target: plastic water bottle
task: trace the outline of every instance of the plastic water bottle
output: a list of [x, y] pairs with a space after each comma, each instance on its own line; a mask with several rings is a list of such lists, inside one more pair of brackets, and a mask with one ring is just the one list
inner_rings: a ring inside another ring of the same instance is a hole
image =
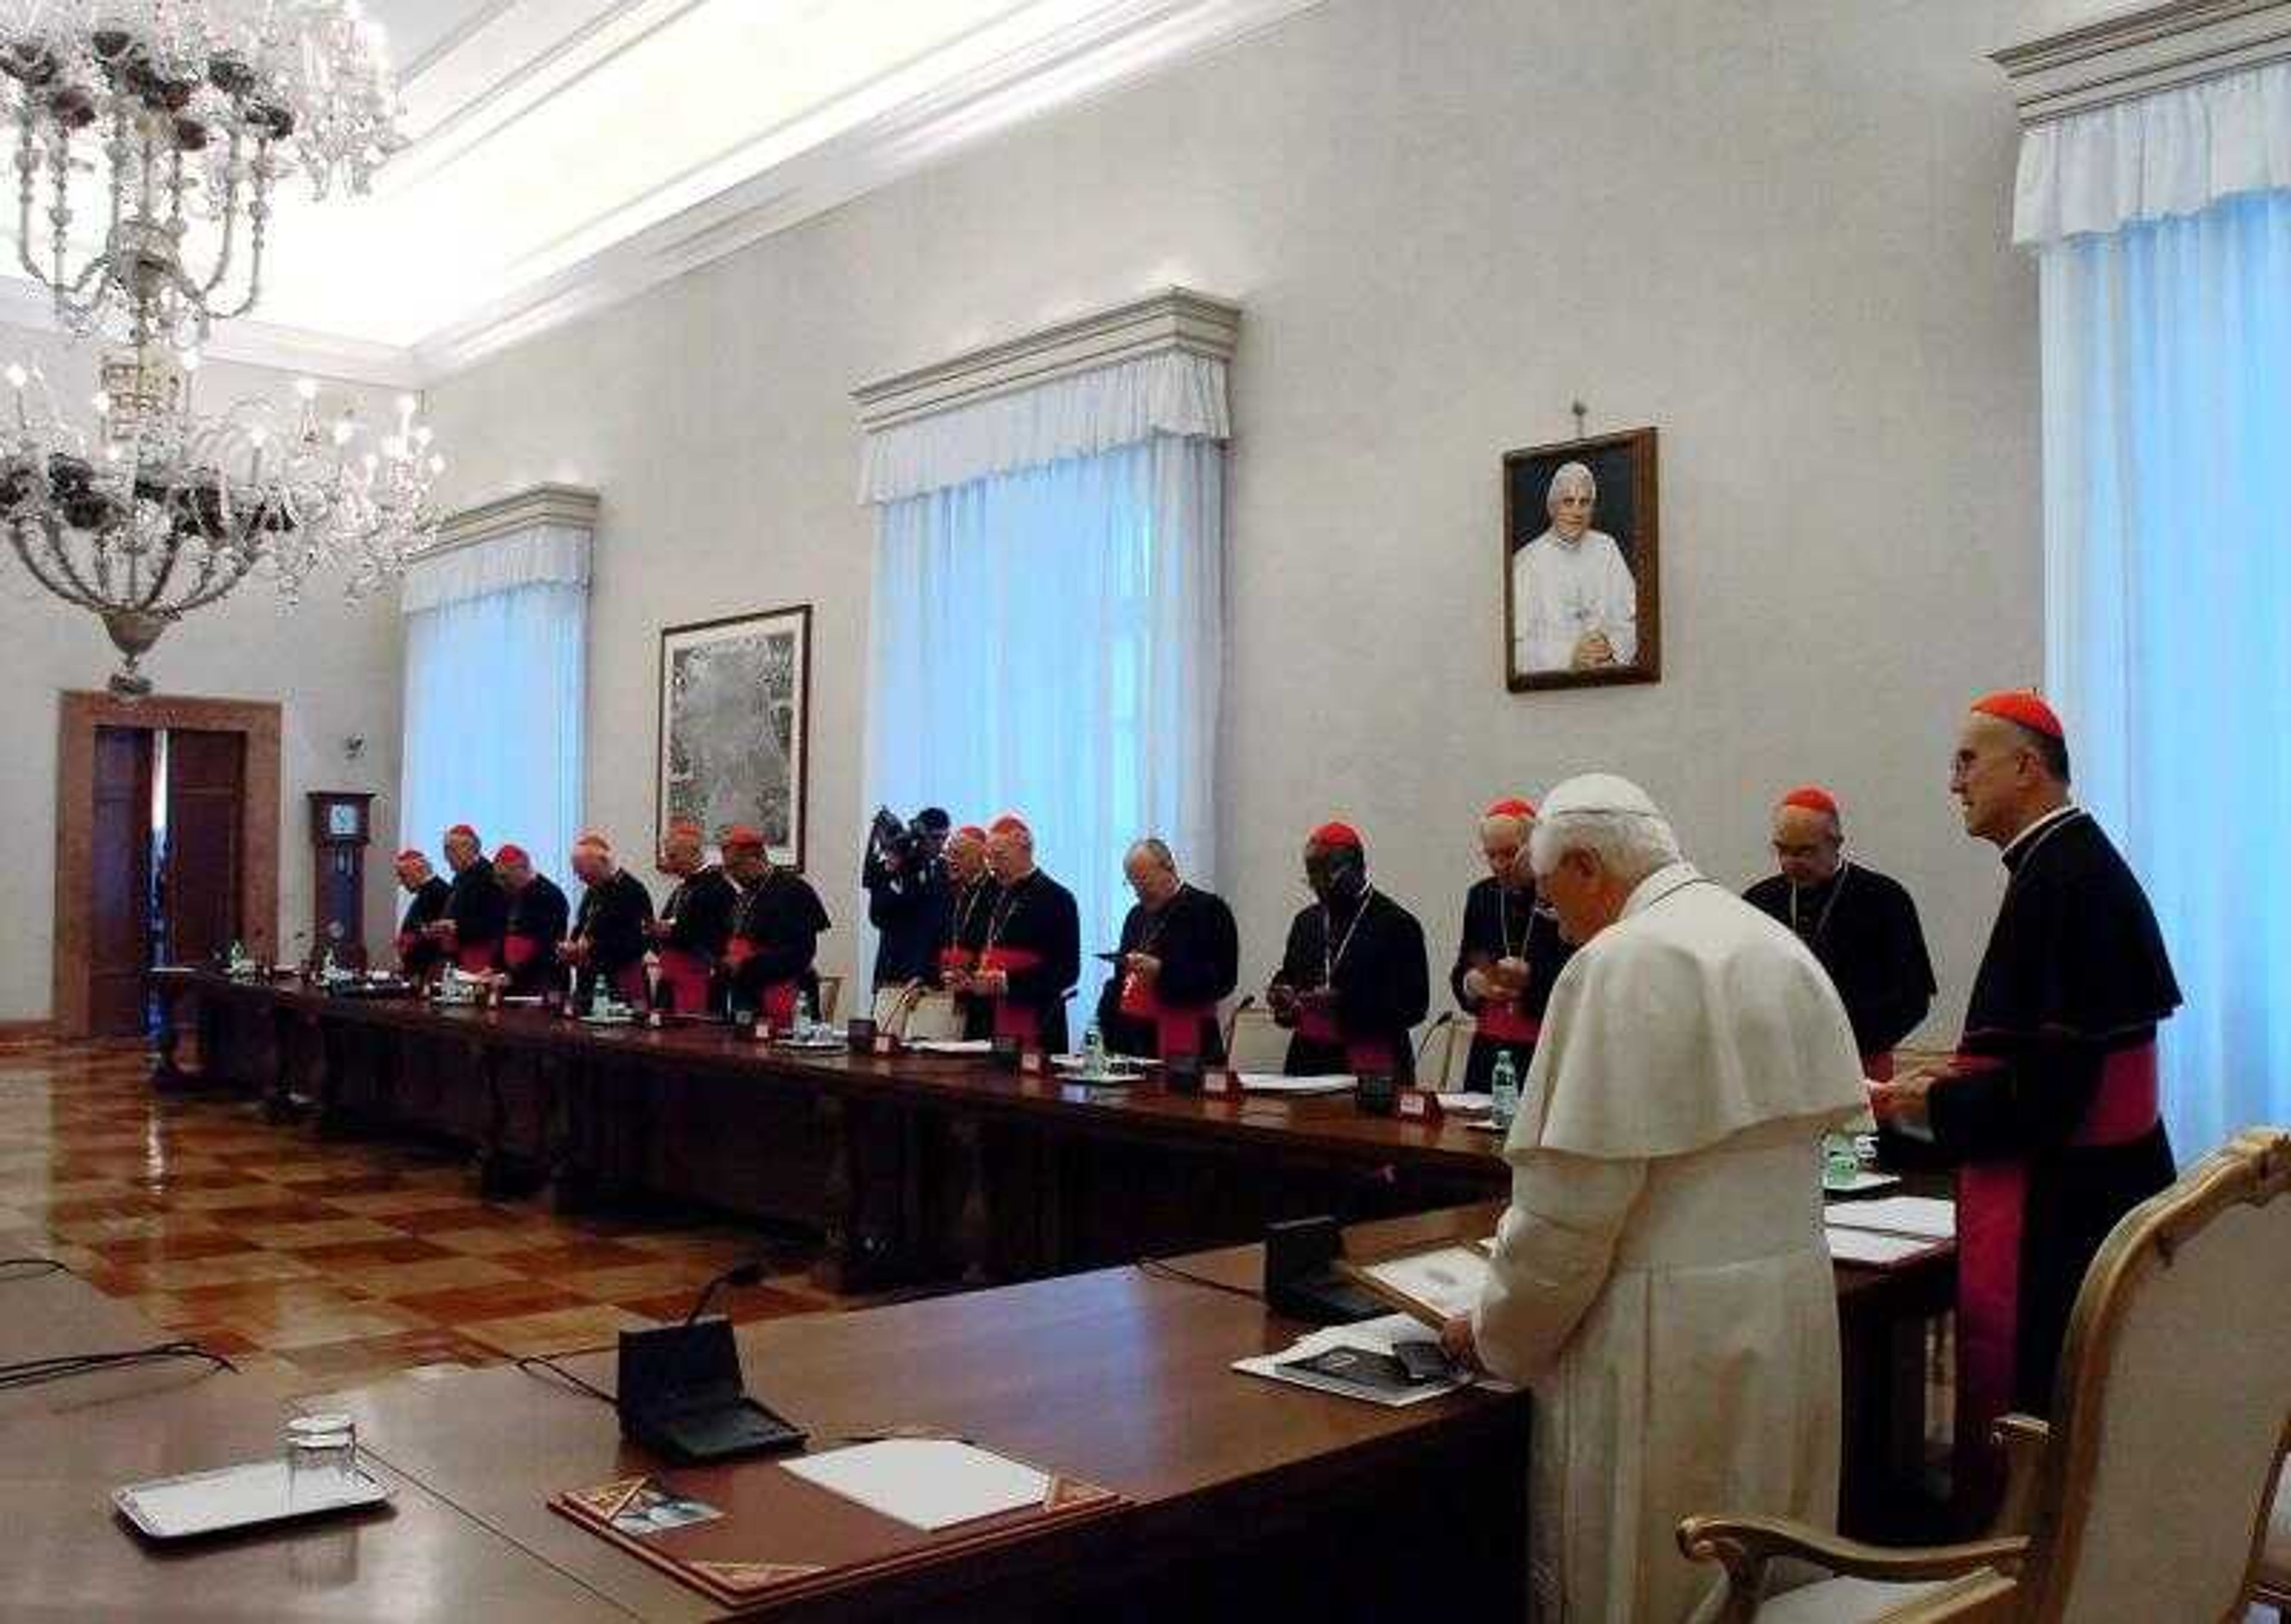
[[1105, 1041], [1099, 1023], [1093, 1021], [1087, 1030], [1084, 1049], [1085, 1070], [1089, 1075], [1102, 1075], [1105, 1070], [1106, 1052]]
[[1516, 1070], [1510, 1050], [1499, 1051], [1491, 1073], [1491, 1117], [1498, 1125], [1507, 1130], [1515, 1117], [1519, 1105], [1519, 1091]]

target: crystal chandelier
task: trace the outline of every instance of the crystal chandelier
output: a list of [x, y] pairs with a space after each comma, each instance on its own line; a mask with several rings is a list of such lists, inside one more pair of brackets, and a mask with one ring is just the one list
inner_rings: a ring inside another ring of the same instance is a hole
[[205, 416], [191, 401], [198, 350], [217, 321], [245, 315], [256, 306], [278, 182], [299, 173], [321, 199], [337, 186], [363, 193], [374, 169], [398, 148], [394, 92], [379, 31], [351, 0], [18, 0], [0, 28], [0, 114], [15, 126], [20, 266], [48, 291], [66, 334], [107, 341], [88, 422], [65, 411], [37, 365], [6, 368], [13, 400], [0, 403], [0, 527], [24, 568], [49, 592], [99, 615], [125, 660], [110, 686], [125, 695], [150, 690], [138, 661], [169, 624], [257, 574], [271, 577], [290, 604], [315, 568], [342, 567], [353, 596], [379, 583], [437, 533], [430, 490], [443, 465], [410, 398], [400, 400], [395, 422], [370, 429], [351, 412], [322, 419], [314, 382], [299, 383], [295, 405], [252, 398]]

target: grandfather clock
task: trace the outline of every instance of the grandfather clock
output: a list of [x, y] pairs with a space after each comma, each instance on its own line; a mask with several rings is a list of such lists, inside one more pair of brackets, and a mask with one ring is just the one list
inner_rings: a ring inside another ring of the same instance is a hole
[[308, 792], [314, 856], [312, 954], [316, 959], [331, 947], [338, 964], [362, 970], [366, 967], [364, 927], [364, 853], [370, 838], [370, 792], [318, 791]]

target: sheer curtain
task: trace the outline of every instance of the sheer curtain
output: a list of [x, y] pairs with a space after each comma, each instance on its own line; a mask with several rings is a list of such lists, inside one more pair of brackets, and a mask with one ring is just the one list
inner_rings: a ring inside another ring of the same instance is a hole
[[[1049, 446], [1073, 444], [1073, 425], [1118, 421], [1142, 438], [879, 500], [868, 715], [870, 796], [907, 816], [922, 804], [945, 805], [961, 823], [1017, 810], [1035, 832], [1038, 862], [1076, 895], [1085, 956], [1073, 1030], [1081, 1032], [1106, 971], [1087, 954], [1113, 948], [1129, 900], [1119, 864], [1129, 842], [1149, 833], [1169, 840], [1188, 874], [1208, 884], [1215, 875], [1214, 768], [1223, 655], [1223, 382], [1221, 366], [1185, 409], [1159, 414], [1073, 410], [1073, 391], [1015, 438], [995, 430], [988, 464], [1024, 461], [1029, 434]], [[936, 478], [960, 468], [911, 443], [870, 462], [880, 491]], [[977, 437], [977, 424], [957, 422], [929, 431]], [[1109, 400], [1125, 386], [1099, 377]]]
[[2291, 76], [2274, 68], [2159, 95], [2055, 126], [2037, 165], [2023, 152], [2021, 235], [2038, 247], [2041, 269], [2048, 684], [2070, 718], [2078, 797], [2102, 819], [2150, 890], [2187, 999], [2161, 1041], [2167, 1117], [2182, 1162], [2247, 1124], [2291, 1122], [2291, 193], [2265, 184], [2291, 182]]
[[570, 845], [578, 832], [583, 787], [588, 542], [576, 533], [537, 531], [478, 543], [430, 559], [409, 573], [402, 601], [405, 626], [404, 736], [400, 794], [399, 843], [436, 853], [439, 836], [447, 826], [465, 821], [478, 830], [489, 849], [507, 840], [527, 847], [539, 869], [563, 880]]

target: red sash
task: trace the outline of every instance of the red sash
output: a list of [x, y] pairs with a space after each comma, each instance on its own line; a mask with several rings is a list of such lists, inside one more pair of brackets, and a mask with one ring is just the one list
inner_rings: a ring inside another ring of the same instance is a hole
[[1895, 1064], [1893, 1050], [1874, 1050], [1861, 1057], [1864, 1077], [1878, 1081], [1892, 1081], [1895, 1074]]
[[401, 968], [406, 968], [408, 958], [422, 939], [416, 932], [402, 929], [395, 937], [395, 948]]
[[543, 945], [539, 937], [512, 931], [503, 938], [502, 957], [505, 967], [512, 971], [521, 969], [537, 957]]
[[[2014, 1406], [2021, 1271], [2029, 1173], [2024, 1160], [1968, 1162], [1957, 1173], [1958, 1321], [1958, 1392], [1957, 1397], [1957, 1458], [1960, 1470], [1983, 1483], [1996, 1478], [1988, 1435], [1992, 1422]], [[2157, 1053], [2153, 1042], [2106, 1055], [2098, 1088], [2071, 1146], [2099, 1146], [2127, 1143], [2153, 1130], [2158, 1119]], [[1955, 1070], [1965, 1073], [2000, 1069], [2002, 1062], [1989, 1057], [1958, 1055]]]
[[471, 975], [486, 973], [493, 969], [494, 949], [491, 943], [458, 945], [455, 950], [455, 962], [462, 973]]
[[[1017, 1002], [1005, 993], [993, 999], [993, 1036], [1016, 1039], [1027, 1047], [1038, 1047], [1041, 1041], [1041, 1012], [1033, 1005]], [[985, 971], [1001, 971], [1006, 975], [1035, 968], [1041, 962], [1041, 955], [1030, 950], [997, 947], [987, 948], [979, 959], [979, 968]]]
[[707, 957], [676, 947], [663, 946], [658, 950], [658, 963], [661, 979], [670, 990], [671, 1008], [679, 1013], [695, 1014], [707, 1010], [712, 967]]
[[[800, 996], [800, 984], [793, 979], [766, 984], [760, 990], [761, 1002], [760, 1015], [775, 1031], [792, 1028]], [[743, 936], [736, 936], [728, 942], [725, 956], [727, 966], [736, 972], [749, 959], [769, 945]]]
[[1356, 1074], [1392, 1074], [1395, 1070], [1394, 1052], [1389, 1041], [1379, 1039], [1346, 1040], [1334, 1016], [1322, 1010], [1309, 1009], [1300, 1012], [1298, 1029], [1300, 1035], [1314, 1042], [1343, 1046], [1348, 1068]]
[[1516, 1000], [1484, 1000], [1475, 1019], [1475, 1036], [1496, 1041], [1531, 1046], [1539, 1041], [1540, 1021], [1526, 1015]]
[[1163, 1004], [1154, 984], [1132, 973], [1124, 977], [1119, 1007], [1121, 1014], [1153, 1025], [1156, 1036], [1156, 1053], [1162, 1058], [1202, 1053], [1204, 1024], [1215, 1017], [1215, 1005], [1179, 1007]]

